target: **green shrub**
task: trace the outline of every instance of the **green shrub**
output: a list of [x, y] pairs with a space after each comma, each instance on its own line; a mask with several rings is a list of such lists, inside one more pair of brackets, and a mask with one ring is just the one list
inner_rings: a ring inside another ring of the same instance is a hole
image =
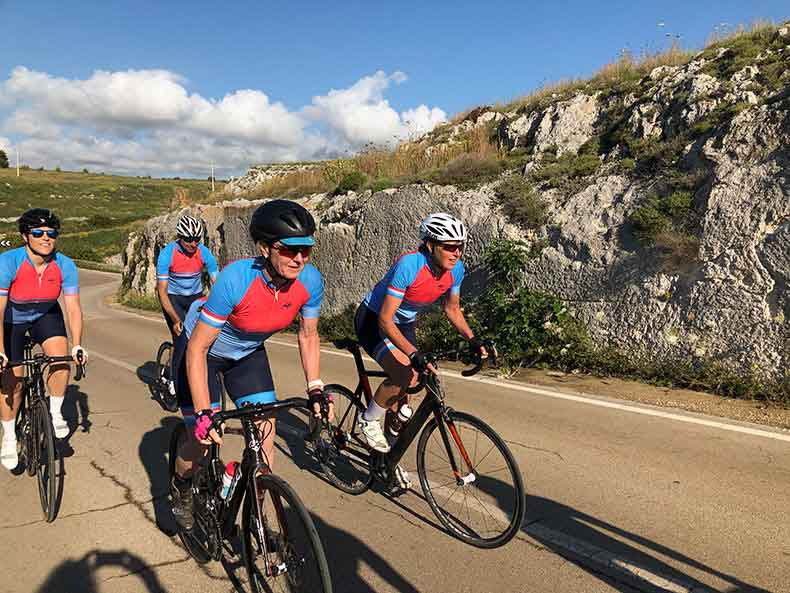
[[318, 330], [322, 338], [329, 340], [334, 340], [355, 336], [354, 323], [354, 316], [356, 309], [356, 305], [350, 305], [340, 313], [332, 316], [320, 316], [318, 324]]
[[627, 157], [618, 162], [617, 167], [618, 171], [622, 174], [628, 174], [634, 171], [636, 164], [633, 158]]
[[6, 152], [2, 150], [0, 150], [0, 169], [5, 168], [9, 168], [9, 161]]
[[343, 176], [339, 183], [334, 191], [334, 195], [339, 195], [344, 194], [350, 191], [358, 191], [364, 187], [367, 181], [367, 178], [365, 174], [359, 171], [353, 171]]
[[535, 228], [544, 225], [547, 219], [545, 202], [537, 196], [529, 182], [522, 175], [514, 174], [509, 176], [496, 187], [495, 194], [498, 202], [502, 207], [503, 211], [510, 221], [525, 228]]
[[370, 185], [370, 189], [375, 193], [389, 188], [396, 187], [397, 185], [394, 181], [388, 178], [378, 178]]
[[597, 155], [588, 153], [578, 154], [566, 153], [556, 159], [556, 162], [547, 164], [531, 173], [531, 177], [537, 182], [545, 182], [552, 188], [562, 187], [568, 185], [575, 188], [575, 184], [571, 184], [567, 182], [594, 174], [600, 165], [600, 161]]
[[429, 180], [442, 185], [453, 185], [461, 189], [469, 189], [493, 180], [502, 172], [502, 164], [494, 156], [484, 157], [471, 153], [462, 155], [448, 162], [444, 168], [429, 175]]
[[634, 229], [634, 234], [640, 243], [644, 245], [649, 245], [653, 243], [656, 236], [669, 228], [670, 220], [661, 209], [659, 199], [654, 197], [650, 199], [647, 203], [641, 206], [632, 214], [631, 219]]
[[130, 290], [118, 295], [118, 302], [125, 306], [148, 311], [161, 311], [161, 305], [156, 295], [150, 294], [145, 294], [135, 291]]

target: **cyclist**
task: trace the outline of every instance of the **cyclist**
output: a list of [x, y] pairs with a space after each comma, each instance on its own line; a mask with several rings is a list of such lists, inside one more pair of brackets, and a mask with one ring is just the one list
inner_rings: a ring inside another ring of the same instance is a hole
[[[83, 317], [80, 303], [77, 268], [72, 260], [56, 250], [60, 224], [58, 217], [48, 209], [37, 208], [26, 211], [18, 220], [18, 228], [25, 245], [0, 254], [0, 315], [4, 316], [0, 331], [0, 369], [10, 360], [18, 360], [24, 356], [25, 336], [28, 332], [35, 343], [40, 344], [47, 356], [66, 356], [68, 345], [64, 316], [58, 301], [59, 294], [63, 293], [67, 320], [73, 345], [71, 353], [76, 362], [80, 351], [83, 363], [87, 362], [87, 353], [81, 345]], [[0, 403], [0, 417], [4, 432], [0, 454], [2, 464], [9, 469], [14, 469], [18, 463], [15, 429], [15, 418], [21, 402], [21, 377], [24, 371], [23, 367], [3, 370]], [[69, 364], [51, 365], [46, 385], [50, 396], [50, 410], [55, 436], [62, 439], [68, 435], [68, 426], [61, 414], [61, 410], [70, 370]]]
[[189, 215], [183, 215], [176, 225], [177, 240], [171, 242], [162, 249], [157, 260], [157, 292], [162, 308], [164, 317], [174, 341], [182, 331], [184, 318], [191, 304], [203, 294], [202, 271], [205, 266], [212, 282], [216, 279], [218, 267], [215, 259], [206, 246], [201, 243], [204, 230], [202, 221]]
[[[436, 371], [416, 345], [415, 322], [419, 312], [444, 296], [444, 312], [459, 334], [470, 342], [472, 348], [486, 358], [487, 354], [480, 340], [475, 337], [466, 320], [460, 305], [460, 288], [464, 275], [464, 267], [460, 258], [467, 238], [467, 231], [464, 223], [447, 213], [433, 213], [420, 223], [419, 235], [422, 242], [418, 250], [401, 254], [382, 279], [365, 297], [355, 313], [355, 328], [360, 344], [383, 368], [389, 377], [380, 384], [366, 410], [359, 414], [360, 429], [368, 444], [375, 450], [388, 453], [390, 446], [380, 424], [388, 408], [395, 408], [405, 400], [404, 390], [417, 382], [417, 373], [428, 369]], [[404, 488], [409, 484], [408, 474], [398, 466], [395, 476]]]
[[[180, 447], [174, 483], [179, 494], [173, 505], [174, 516], [183, 528], [190, 529], [192, 522], [190, 476], [193, 465], [212, 442], [223, 442], [215, 430], [210, 430], [211, 416], [221, 405], [220, 373], [227, 393], [238, 407], [247, 403], [269, 403], [276, 400], [273, 380], [264, 341], [271, 335], [288, 327], [300, 312], [298, 344], [309, 397], [318, 416], [324, 396], [319, 370], [320, 342], [317, 329], [319, 313], [323, 295], [323, 280], [318, 270], [307, 262], [314, 244], [315, 221], [306, 208], [287, 200], [273, 200], [262, 205], [253, 212], [249, 229], [251, 237], [257, 246], [258, 256], [233, 262], [222, 270], [208, 297], [195, 302], [188, 311], [182, 335], [178, 338], [174, 351], [174, 367], [177, 371], [177, 391], [184, 420], [191, 428], [189, 441]], [[274, 423], [272, 419], [259, 423], [263, 450], [270, 467], [273, 461]]]

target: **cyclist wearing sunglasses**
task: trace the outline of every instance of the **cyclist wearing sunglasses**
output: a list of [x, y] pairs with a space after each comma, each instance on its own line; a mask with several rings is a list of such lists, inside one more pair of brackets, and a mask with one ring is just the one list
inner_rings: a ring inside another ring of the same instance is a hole
[[[0, 254], [0, 313], [3, 317], [3, 323], [0, 327], [0, 368], [10, 359], [17, 360], [23, 357], [25, 337], [28, 332], [34, 342], [40, 345], [47, 356], [65, 356], [68, 351], [68, 341], [63, 313], [58, 303], [58, 297], [63, 293], [69, 329], [74, 344], [71, 355], [76, 359], [81, 351], [83, 363], [87, 361], [87, 352], [80, 346], [82, 334], [82, 312], [80, 303], [77, 270], [73, 261], [55, 249], [60, 226], [59, 218], [48, 209], [37, 208], [26, 211], [18, 220], [18, 227], [25, 245]], [[23, 367], [3, 370], [0, 403], [0, 417], [4, 433], [0, 454], [2, 464], [9, 469], [15, 468], [18, 462], [14, 422], [21, 400], [21, 384], [19, 379], [24, 371]], [[68, 436], [68, 425], [60, 413], [70, 372], [69, 364], [51, 365], [47, 381], [47, 390], [50, 396], [50, 408], [55, 436], [61, 438]]]
[[[464, 275], [464, 267], [460, 258], [468, 235], [464, 223], [447, 213], [433, 213], [421, 222], [419, 232], [422, 243], [418, 250], [400, 255], [384, 277], [363, 300], [355, 314], [355, 328], [360, 344], [383, 368], [389, 376], [380, 385], [368, 407], [359, 417], [362, 433], [371, 447], [382, 452], [389, 452], [390, 446], [381, 428], [381, 421], [389, 407], [397, 410], [397, 405], [405, 401], [404, 389], [416, 382], [417, 373], [432, 367], [416, 346], [415, 323], [418, 313], [444, 296], [444, 312], [459, 334], [469, 341], [483, 356], [488, 356], [480, 341], [475, 338], [460, 307], [460, 288]], [[402, 486], [407, 487], [409, 480], [405, 470], [399, 467], [395, 474]]]
[[162, 308], [164, 317], [173, 338], [173, 343], [182, 332], [184, 318], [191, 304], [203, 294], [202, 272], [205, 267], [212, 282], [216, 279], [218, 267], [215, 259], [206, 246], [201, 243], [204, 230], [202, 221], [186, 214], [178, 222], [176, 228], [178, 239], [164, 246], [157, 259], [157, 292]]
[[[176, 519], [184, 529], [191, 527], [191, 493], [189, 479], [193, 463], [199, 459], [208, 444], [222, 441], [215, 430], [209, 431], [211, 414], [221, 406], [220, 374], [225, 389], [236, 406], [252, 403], [270, 403], [277, 399], [264, 341], [270, 336], [288, 327], [300, 313], [298, 344], [309, 397], [317, 414], [324, 399], [319, 370], [320, 343], [317, 328], [323, 293], [323, 281], [318, 269], [307, 263], [314, 243], [315, 223], [310, 213], [300, 205], [287, 200], [273, 200], [262, 205], [253, 212], [249, 229], [259, 256], [233, 262], [223, 269], [207, 298], [196, 301], [189, 309], [184, 324], [184, 331], [177, 341], [174, 352], [174, 367], [177, 371], [176, 388], [185, 422], [191, 427], [189, 442], [180, 448], [174, 481], [179, 495], [173, 506]], [[274, 447], [274, 419], [259, 423], [264, 453], [272, 466]]]

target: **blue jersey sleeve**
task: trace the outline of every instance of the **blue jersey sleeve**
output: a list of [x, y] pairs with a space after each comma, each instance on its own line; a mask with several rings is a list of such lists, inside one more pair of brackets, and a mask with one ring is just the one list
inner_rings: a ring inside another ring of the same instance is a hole
[[299, 280], [306, 288], [309, 296], [307, 302], [301, 307], [301, 314], [303, 318], [308, 319], [319, 318], [323, 295], [323, 280], [321, 274], [314, 266], [307, 264], [299, 276]]
[[221, 328], [236, 306], [242, 299], [247, 288], [244, 284], [244, 268], [249, 265], [248, 260], [240, 260], [225, 267], [218, 276], [211, 290], [207, 300], [200, 313], [200, 320], [215, 328]]
[[157, 274], [157, 281], [165, 281], [169, 279], [169, 270], [173, 255], [173, 251], [175, 247], [175, 242], [171, 242], [162, 249], [157, 260], [156, 272]]
[[74, 295], [79, 294], [78, 272], [77, 268], [72, 259], [59, 253], [58, 252], [56, 261], [61, 270], [62, 278], [62, 290], [64, 295]]
[[450, 290], [450, 294], [460, 294], [461, 285], [464, 277], [465, 268], [461, 260], [458, 260], [456, 264], [452, 269], [453, 283]]
[[204, 264], [212, 282], [215, 282], [218, 274], [218, 266], [216, 260], [210, 250], [206, 246], [201, 243], [200, 246], [202, 256]]
[[17, 258], [14, 250], [0, 254], [0, 296], [8, 296], [11, 285], [15, 278], [18, 267], [18, 258]]
[[407, 289], [414, 281], [418, 273], [424, 262], [424, 257], [420, 254], [411, 253], [401, 257], [393, 266], [391, 272], [391, 276], [386, 289], [386, 294], [395, 297], [399, 299], [403, 299]]

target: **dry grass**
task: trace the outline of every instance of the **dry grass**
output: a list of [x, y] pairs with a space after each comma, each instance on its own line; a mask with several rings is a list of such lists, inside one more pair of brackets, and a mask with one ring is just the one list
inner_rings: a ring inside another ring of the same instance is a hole
[[322, 169], [312, 169], [301, 171], [297, 171], [270, 179], [258, 186], [253, 190], [244, 195], [249, 198], [272, 198], [276, 197], [297, 198], [314, 193], [323, 193], [331, 191], [334, 187], [325, 177]]
[[768, 19], [757, 19], [747, 26], [739, 25], [730, 31], [726, 30], [722, 31], [716, 30], [708, 37], [705, 44], [706, 49], [712, 46], [719, 46], [726, 43], [747, 35], [773, 34], [778, 28], [774, 22]]

